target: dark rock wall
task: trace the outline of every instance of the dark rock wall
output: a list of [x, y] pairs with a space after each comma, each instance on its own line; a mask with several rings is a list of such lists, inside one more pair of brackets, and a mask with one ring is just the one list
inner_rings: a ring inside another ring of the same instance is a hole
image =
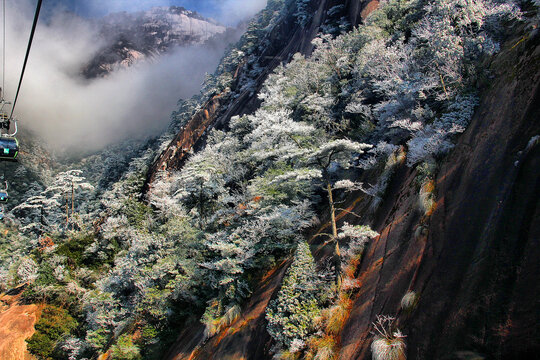
[[[342, 334], [342, 350], [339, 359], [365, 359], [370, 357], [370, 325], [377, 314], [398, 315], [398, 325], [407, 336], [408, 359], [458, 359], [475, 354], [492, 359], [534, 359], [540, 350], [540, 301], [539, 264], [540, 220], [539, 216], [540, 182], [540, 142], [529, 143], [531, 138], [540, 134], [540, 104], [539, 79], [540, 50], [538, 37], [511, 49], [512, 41], [491, 65], [496, 77], [484, 91], [481, 103], [467, 131], [459, 138], [457, 146], [444, 161], [436, 181], [437, 206], [431, 217], [423, 217], [418, 208], [418, 191], [412, 183], [416, 174], [412, 172], [400, 180], [402, 188], [387, 199], [392, 205], [380, 224], [374, 224], [381, 235], [369, 248], [363, 262], [360, 278], [362, 284], [350, 318]], [[418, 305], [410, 314], [400, 313], [399, 301], [408, 289], [420, 294]], [[424, 231], [415, 237], [417, 226], [423, 226]]]

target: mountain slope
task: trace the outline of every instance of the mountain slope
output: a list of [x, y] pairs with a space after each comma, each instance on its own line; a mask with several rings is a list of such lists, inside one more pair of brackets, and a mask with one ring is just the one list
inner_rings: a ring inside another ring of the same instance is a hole
[[[431, 217], [423, 218], [417, 207], [417, 198], [411, 190], [416, 173], [407, 171], [395, 180], [392, 192], [373, 224], [382, 236], [368, 248], [360, 272], [361, 287], [350, 317], [342, 333], [342, 349], [339, 359], [363, 359], [369, 356], [371, 322], [375, 314], [398, 314], [399, 327], [407, 334], [408, 357], [421, 359], [457, 358], [471, 350], [480, 354], [493, 353], [499, 358], [532, 358], [538, 351], [538, 308], [533, 300], [540, 290], [533, 279], [538, 270], [538, 264], [533, 259], [538, 256], [539, 213], [538, 208], [540, 178], [538, 172], [540, 148], [532, 138], [540, 134], [540, 126], [536, 120], [540, 115], [539, 36], [513, 48], [520, 39], [511, 39], [492, 64], [497, 80], [489, 84], [483, 94], [481, 103], [468, 129], [459, 140], [455, 150], [446, 158], [436, 181], [438, 201]], [[408, 289], [420, 294], [416, 308], [409, 315], [399, 310], [399, 302]], [[422, 234], [414, 236], [419, 227]]]
[[[4, 291], [26, 282], [22, 297], [26, 302], [46, 302], [65, 326], [49, 335], [50, 319], [39, 319], [33, 341], [48, 340], [37, 350], [61, 358], [226, 359], [486, 359], [531, 358], [537, 353], [540, 335], [537, 295], [539, 164], [539, 70], [538, 1], [502, 2], [495, 0], [450, 0], [370, 2], [318, 0], [270, 0], [236, 45], [226, 53], [214, 74], [207, 76], [200, 96], [179, 103], [168, 131], [157, 140], [110, 159], [106, 152], [89, 160], [88, 169], [101, 179], [98, 191], [82, 181], [78, 171], [64, 173], [44, 200], [57, 200], [50, 213], [41, 208], [23, 217], [39, 226], [37, 235], [15, 224], [1, 226], [8, 238], [1, 242], [0, 285]], [[111, 148], [109, 153], [121, 152], [121, 145]]]
[[[311, 41], [315, 38], [324, 24], [330, 21], [329, 10], [338, 5], [343, 6], [341, 13], [346, 15], [352, 26], [356, 25], [372, 11], [377, 7], [378, 1], [346, 1], [344, 5], [337, 1], [325, 0], [311, 2], [310, 9], [313, 13], [313, 19], [305, 26], [301, 26], [293, 16], [285, 17], [271, 27], [267, 25], [270, 31], [264, 35], [264, 39], [258, 39], [259, 44], [251, 54], [246, 54], [235, 63], [231, 72], [233, 81], [230, 88], [224, 89], [224, 93], [213, 95], [201, 108], [184, 129], [177, 133], [175, 137], [150, 168], [146, 183], [151, 184], [159, 170], [173, 170], [181, 168], [186, 154], [193, 148], [200, 148], [204, 143], [204, 136], [210, 128], [222, 129], [226, 127], [231, 117], [252, 113], [260, 103], [259, 99], [253, 95], [258, 93], [267, 77], [279, 65], [290, 60], [295, 53], [309, 55], [313, 49]], [[260, 71], [253, 74], [254, 62]]]
[[[355, 296], [351, 313], [341, 332], [339, 359], [365, 359], [370, 357], [372, 323], [377, 314], [396, 315], [396, 324], [407, 336], [408, 357], [428, 359], [494, 356], [498, 358], [527, 358], [538, 352], [538, 330], [537, 305], [533, 300], [539, 292], [534, 279], [539, 269], [535, 261], [538, 237], [539, 159], [538, 134], [539, 102], [538, 35], [523, 37], [511, 38], [489, 66], [496, 80], [484, 85], [481, 102], [469, 127], [450, 155], [446, 157], [434, 181], [437, 201], [431, 212], [425, 213], [418, 204], [417, 182], [420, 172], [402, 165], [396, 170], [384, 201], [374, 215], [370, 215], [371, 198], [359, 192], [347, 198], [348, 209], [362, 215], [361, 219], [346, 215], [341, 219], [353, 224], [370, 223], [381, 235], [365, 250], [357, 277], [360, 287]], [[169, 354], [169, 359], [270, 359], [271, 339], [265, 331], [266, 323], [264, 312], [254, 312], [258, 305], [264, 308], [275, 295], [289, 262], [285, 262], [264, 277], [237, 320], [205, 343], [202, 327], [191, 327], [182, 333]], [[199, 136], [215, 123], [217, 128], [233, 115], [253, 111], [258, 101], [247, 92], [226, 103], [227, 109], [221, 116], [218, 104], [212, 102], [211, 112], [205, 104], [200, 112], [207, 120]], [[186, 133], [182, 131], [151, 169], [150, 180], [160, 170], [180, 169], [187, 150], [200, 141], [198, 136], [192, 137], [186, 148], [180, 140]], [[400, 311], [400, 301], [409, 289], [420, 296], [413, 311]], [[302, 48], [296, 40], [285, 41], [281, 55], [288, 56], [291, 49], [309, 52], [309, 46]], [[350, 18], [359, 19], [362, 8], [348, 7]], [[365, 173], [358, 180], [374, 183], [373, 175]], [[314, 253], [319, 259], [328, 257], [328, 251], [323, 249]], [[331, 5], [321, 0], [318, 15]], [[185, 149], [181, 153], [175, 152], [175, 146]], [[311, 248], [317, 249], [319, 243], [315, 240]], [[317, 14], [312, 24], [320, 24]], [[198, 134], [190, 129], [188, 134]]]

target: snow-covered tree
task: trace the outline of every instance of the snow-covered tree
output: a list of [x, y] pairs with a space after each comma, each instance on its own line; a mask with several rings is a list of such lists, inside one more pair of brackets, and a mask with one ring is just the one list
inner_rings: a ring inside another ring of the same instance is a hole
[[31, 196], [22, 203], [12, 209], [12, 213], [18, 217], [24, 225], [21, 229], [22, 231], [30, 233], [36, 233], [37, 235], [41, 235], [47, 231], [52, 230], [52, 226], [55, 225], [58, 219], [58, 209], [60, 205], [56, 197], [50, 197], [46, 196], [46, 192], [43, 192], [39, 195]]
[[30, 282], [36, 279], [38, 275], [38, 266], [33, 259], [29, 257], [24, 257], [20, 262], [17, 268], [17, 276], [20, 282], [23, 283]]
[[[76, 199], [77, 191], [87, 192], [95, 189], [92, 185], [85, 181], [85, 177], [81, 176], [83, 170], [67, 170], [69, 171], [59, 173], [56, 177], [52, 185], [45, 190], [46, 193], [52, 194], [52, 198], [56, 199], [65, 209], [65, 225], [67, 230], [71, 218], [72, 222], [75, 214]], [[73, 221], [72, 226], [73, 228]]]

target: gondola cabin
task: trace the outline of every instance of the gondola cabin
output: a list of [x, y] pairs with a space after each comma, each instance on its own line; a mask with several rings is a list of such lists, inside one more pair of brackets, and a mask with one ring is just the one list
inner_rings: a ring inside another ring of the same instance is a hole
[[4, 203], [8, 201], [9, 196], [7, 192], [8, 191], [2, 190], [0, 190], [0, 203]]
[[9, 161], [16, 161], [17, 156], [19, 151], [19, 144], [17, 138], [2, 136], [0, 139], [0, 160]]

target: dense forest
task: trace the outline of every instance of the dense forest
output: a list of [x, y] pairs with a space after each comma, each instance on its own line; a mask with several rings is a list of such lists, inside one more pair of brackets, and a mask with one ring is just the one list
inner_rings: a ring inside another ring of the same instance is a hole
[[[401, 290], [393, 311], [383, 307], [360, 319], [370, 331], [363, 346], [368, 352], [345, 355], [345, 339], [361, 297], [369, 252], [383, 236], [382, 215], [403, 199], [393, 199], [399, 186], [406, 186], [417, 221], [407, 235], [412, 239], [427, 239], [432, 219], [441, 208], [441, 201], [449, 197], [439, 179], [449, 166], [445, 163], [481, 105], [483, 97], [508, 63], [498, 64], [496, 58], [527, 56], [532, 81], [538, 80], [539, 1], [467, 0], [384, 0], [356, 25], [349, 17], [350, 3], [303, 0], [269, 0], [267, 6], [251, 21], [240, 41], [228, 49], [215, 72], [208, 75], [198, 96], [180, 101], [167, 130], [157, 138], [124, 141], [83, 159], [60, 159], [45, 169], [31, 164], [35, 156], [7, 167], [22, 186], [16, 187], [15, 202], [10, 202], [0, 226], [0, 291], [20, 293], [20, 303], [43, 305], [33, 335], [26, 340], [29, 352], [40, 359], [100, 359], [122, 360], [176, 358], [262, 359], [260, 353], [248, 350], [240, 355], [204, 355], [204, 347], [240, 331], [251, 300], [271, 273], [281, 273], [278, 286], [267, 298], [263, 316], [265, 343], [257, 348], [269, 359], [393, 359], [495, 359], [510, 358], [510, 348], [498, 344], [490, 330], [458, 348], [451, 344], [436, 350], [418, 345], [407, 321], [421, 311], [423, 293], [411, 285]], [[266, 54], [282, 47], [281, 29], [288, 26], [306, 34], [323, 18], [306, 50], [281, 59], [271, 69]], [[211, 119], [206, 106], [219, 100], [218, 121], [202, 129], [192, 147], [184, 149], [174, 137], [187, 131], [199, 113]], [[188, 354], [170, 353], [181, 336], [199, 337]], [[525, 137], [520, 159], [538, 151], [539, 135]], [[540, 342], [538, 325], [524, 344], [524, 358]], [[228, 110], [242, 97], [250, 98], [248, 109], [232, 114]], [[168, 148], [176, 166], [155, 166], [167, 163], [157, 161]], [[190, 328], [202, 328], [200, 336], [183, 331]], [[39, 152], [38, 139], [27, 141]], [[430, 333], [423, 333], [424, 342], [429, 343]]]

